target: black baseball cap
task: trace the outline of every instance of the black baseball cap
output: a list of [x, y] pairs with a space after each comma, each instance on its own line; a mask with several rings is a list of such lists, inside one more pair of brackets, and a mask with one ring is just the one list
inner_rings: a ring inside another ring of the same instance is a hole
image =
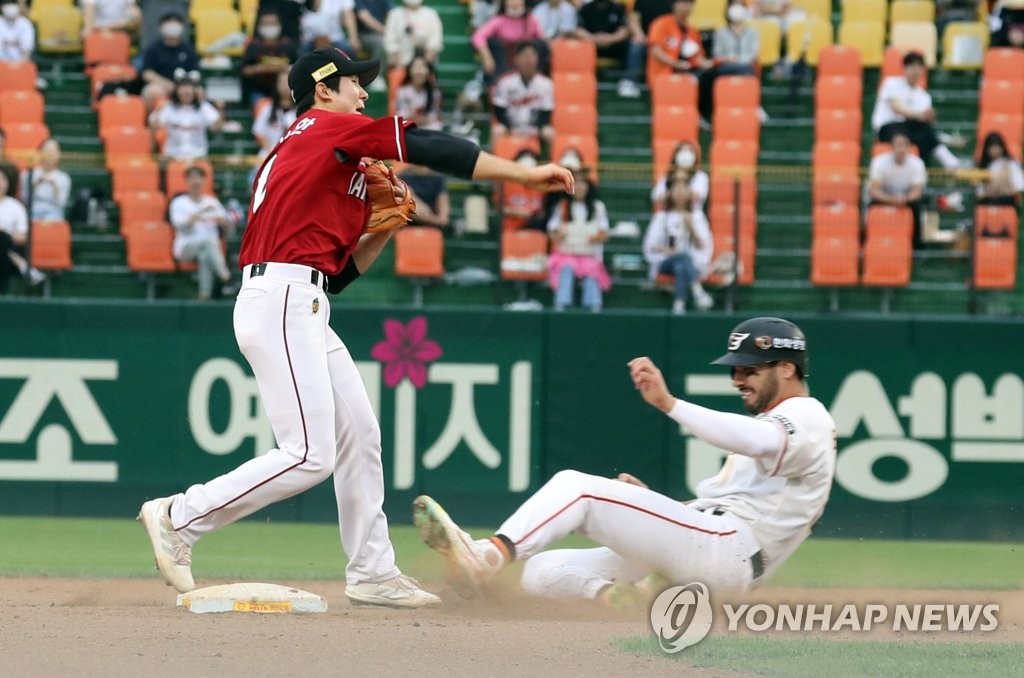
[[288, 84], [295, 102], [298, 102], [313, 91], [315, 84], [330, 76], [337, 74], [344, 76], [358, 75], [360, 84], [364, 87], [378, 77], [381, 63], [377, 60], [353, 60], [339, 48], [329, 47], [314, 50], [300, 57], [291, 68], [288, 79]]

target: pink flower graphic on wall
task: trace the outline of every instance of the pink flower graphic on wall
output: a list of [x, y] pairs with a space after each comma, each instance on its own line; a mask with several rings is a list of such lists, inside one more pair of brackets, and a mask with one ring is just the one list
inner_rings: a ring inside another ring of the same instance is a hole
[[426, 385], [427, 364], [440, 358], [443, 353], [438, 343], [426, 337], [427, 331], [427, 319], [418, 315], [405, 324], [398, 320], [391, 319], [383, 321], [383, 329], [385, 338], [373, 346], [370, 356], [384, 364], [383, 379], [386, 386], [393, 388], [397, 386], [403, 378], [408, 378], [415, 388], [421, 388]]

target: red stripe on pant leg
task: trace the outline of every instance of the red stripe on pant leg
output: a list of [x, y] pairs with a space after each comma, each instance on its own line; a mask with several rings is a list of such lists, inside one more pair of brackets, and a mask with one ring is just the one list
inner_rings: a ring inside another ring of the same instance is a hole
[[581, 499], [588, 499], [612, 504], [635, 510], [683, 528], [700, 532], [712, 536], [730, 536], [737, 533], [736, 529], [723, 532], [710, 530], [697, 526], [684, 523], [642, 507], [618, 500], [587, 494], [583, 494], [574, 499], [565, 506], [546, 519], [514, 543], [518, 545], [570, 508]]
[[306, 462], [309, 450], [308, 441], [308, 435], [301, 398], [294, 372], [287, 336], [287, 305], [290, 294], [290, 285], [287, 286], [282, 317], [282, 332], [286, 356], [298, 404], [303, 431], [305, 452], [301, 460], [243, 492], [221, 505], [212, 509], [205, 514], [195, 517], [184, 525], [173, 529], [178, 530], [185, 529], [196, 521], [204, 518], [219, 510], [223, 509], [254, 491]]

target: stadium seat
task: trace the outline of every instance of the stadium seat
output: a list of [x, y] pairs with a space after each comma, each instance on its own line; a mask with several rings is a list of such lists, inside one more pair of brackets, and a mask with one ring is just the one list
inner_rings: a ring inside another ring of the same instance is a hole
[[725, 17], [727, 0], [696, 0], [692, 13], [689, 20], [690, 24], [701, 31], [712, 31], [725, 25], [726, 21]]
[[909, 242], [912, 238], [913, 224], [913, 216], [910, 208], [903, 206], [873, 205], [868, 208], [866, 223], [866, 239], [870, 240], [883, 235], [904, 238]]
[[149, 130], [145, 127], [127, 126], [113, 126], [100, 129], [100, 137], [103, 141], [105, 153], [110, 157], [117, 156], [149, 156], [152, 152], [152, 138]]
[[979, 111], [983, 114], [989, 113], [1020, 114], [1024, 113], [1024, 80], [996, 80], [986, 77], [982, 82], [979, 95]]
[[444, 241], [441, 230], [433, 227], [408, 227], [399, 230], [394, 236], [395, 272], [397, 276], [410, 278], [413, 286], [413, 306], [422, 306], [423, 296], [423, 288], [427, 280], [442, 278], [445, 273], [443, 262]]
[[815, 114], [815, 139], [819, 141], [834, 141], [860, 143], [862, 134], [862, 115], [859, 109], [842, 109], [818, 108]]
[[857, 203], [835, 203], [818, 203], [813, 207], [812, 220], [812, 232], [815, 238], [822, 236], [849, 238], [859, 242], [860, 232], [860, 217]]
[[586, 106], [597, 107], [597, 82], [595, 73], [566, 72], [568, 73], [554, 73], [552, 77], [554, 89], [555, 106], [572, 104]]
[[116, 94], [103, 97], [97, 104], [97, 111], [100, 129], [111, 127], [146, 127], [146, 112], [145, 105], [141, 97], [129, 95]]
[[551, 123], [557, 133], [567, 133], [585, 136], [596, 136], [598, 129], [597, 109], [592, 106], [584, 106], [573, 104], [556, 106], [552, 113]]
[[918, 52], [924, 57], [927, 67], [932, 68], [936, 63], [937, 39], [937, 30], [935, 24], [930, 22], [923, 22], [912, 21], [893, 24], [890, 33], [890, 45]]
[[733, 172], [738, 169], [742, 169], [741, 174], [747, 174], [751, 168], [756, 167], [759, 149], [758, 145], [747, 142], [725, 139], [717, 139], [712, 142], [709, 157], [710, 168], [717, 174]]
[[756, 172], [751, 167], [739, 172], [719, 171], [713, 171], [710, 178], [709, 210], [713, 211], [720, 205], [729, 205], [756, 206], [758, 190]]
[[733, 140], [749, 142], [758, 145], [760, 140], [761, 124], [758, 110], [754, 107], [737, 108], [716, 106], [713, 114], [712, 125], [713, 137], [716, 141], [723, 140]]
[[862, 284], [866, 286], [881, 287], [906, 287], [910, 282], [912, 262], [912, 249], [910, 239], [888, 235], [881, 235], [867, 240], [864, 247], [863, 272]]
[[832, 4], [831, 0], [792, 0], [791, 5], [795, 8], [803, 9], [807, 16], [816, 18], [830, 22], [832, 18]]
[[173, 230], [167, 222], [151, 222], [142, 224], [135, 224], [125, 237], [127, 256], [127, 263], [130, 270], [140, 272], [172, 272], [176, 270], [176, 265], [172, 255]]
[[[739, 243], [739, 272], [736, 278], [737, 283], [743, 285], [751, 285], [754, 281], [754, 269], [756, 250], [756, 238], [741, 236]], [[736, 254], [735, 237], [731, 234], [715, 234], [712, 261], [717, 261], [722, 254], [727, 253]], [[707, 276], [706, 281], [712, 284], [722, 284], [726, 282], [723, 275], [717, 272]]]
[[[216, 43], [233, 34], [242, 32], [241, 20], [236, 10], [230, 9], [200, 9], [193, 12], [193, 22], [195, 26], [195, 42], [196, 50], [201, 54], [211, 53]], [[225, 49], [219, 49], [215, 51], [231, 56], [241, 56], [243, 52], [241, 45]]]
[[213, 10], [218, 11], [233, 10], [235, 5], [234, 0], [191, 0], [189, 7], [189, 20], [194, 23], [197, 22], [199, 14], [205, 11]]
[[94, 67], [90, 73], [90, 81], [91, 93], [95, 96], [105, 82], [122, 82], [135, 80], [138, 76], [136, 69], [130, 65], [114, 64], [101, 64]]
[[125, 236], [139, 224], [163, 221], [167, 218], [167, 201], [164, 193], [151, 191], [135, 193], [115, 194], [115, 199], [118, 204], [121, 219], [120, 228], [121, 235]]
[[[879, 82], [879, 87], [886, 77], [895, 76], [901, 76], [903, 73], [902, 61], [905, 55], [909, 50], [903, 47], [897, 46], [888, 46], [885, 50]], [[927, 89], [928, 74], [926, 70], [922, 75], [921, 85], [923, 89]]]
[[165, 191], [168, 197], [172, 197], [179, 193], [187, 192], [188, 188], [185, 173], [188, 168], [195, 166], [203, 168], [206, 172], [203, 193], [214, 194], [214, 169], [208, 160], [199, 159], [191, 161], [172, 161], [167, 164], [165, 171]]
[[842, 3], [842, 22], [853, 21], [885, 21], [887, 16], [887, 0], [845, 0]]
[[87, 68], [102, 63], [128, 65], [130, 60], [131, 40], [128, 34], [122, 31], [104, 31], [92, 31], [85, 36], [83, 48], [83, 58]]
[[596, 47], [593, 43], [582, 40], [563, 38], [558, 38], [550, 41], [551, 74], [573, 72], [591, 75], [596, 74], [597, 62], [597, 52]]
[[713, 101], [715, 107], [758, 108], [761, 103], [761, 87], [760, 80], [753, 76], [726, 76], [715, 79], [713, 87]]
[[1024, 80], [1024, 50], [1005, 47], [990, 48], [986, 53], [983, 65], [983, 74], [985, 78], [1009, 80]]
[[650, 91], [652, 108], [663, 106], [685, 106], [696, 107], [698, 102], [698, 88], [697, 79], [689, 74], [672, 73], [658, 76], [653, 83]]
[[531, 150], [539, 156], [541, 149], [539, 139], [535, 136], [529, 136], [513, 134], [508, 134], [492, 138], [491, 143], [491, 152], [496, 156], [507, 159], [515, 159], [516, 156], [525, 149]]
[[38, 72], [36, 65], [33, 61], [27, 61], [16, 63], [0, 61], [0, 90], [4, 91], [17, 90], [26, 90], [37, 91], [37, 84]]
[[501, 278], [505, 280], [545, 280], [547, 276], [547, 268], [546, 257], [548, 249], [548, 237], [544, 232], [528, 229], [510, 231], [503, 231], [501, 238]]
[[819, 61], [817, 73], [819, 78], [825, 76], [843, 76], [852, 77], [860, 80], [862, 76], [863, 66], [859, 49], [841, 44], [829, 46], [823, 49], [819, 56]]
[[664, 105], [653, 108], [652, 123], [652, 140], [670, 139], [674, 141], [681, 139], [697, 139], [699, 131], [699, 115], [696, 108], [689, 106], [680, 106]]
[[838, 44], [855, 49], [859, 52], [862, 65], [866, 67], [878, 67], [882, 64], [885, 45], [885, 24], [881, 21], [844, 21], [839, 28]]
[[34, 0], [30, 3], [28, 17], [33, 22], [38, 21], [39, 15], [42, 11], [52, 7], [72, 7], [75, 3], [71, 0]]
[[812, 165], [816, 170], [821, 169], [833, 170], [859, 167], [861, 151], [861, 143], [846, 142], [818, 141], [813, 145], [812, 156]]
[[1007, 238], [1016, 241], [1019, 235], [1019, 220], [1016, 208], [1009, 206], [990, 206], [982, 205], [975, 208], [975, 237], [980, 238], [992, 237], [999, 238]]
[[596, 168], [599, 160], [599, 148], [596, 136], [587, 136], [571, 134], [561, 134], [556, 136], [551, 145], [551, 156], [553, 162], [558, 162], [564, 152], [570, 148], [576, 149], [581, 156], [585, 165]]
[[923, 0], [893, 0], [889, 8], [889, 20], [890, 24], [911, 21], [935, 23], [935, 3]]
[[36, 91], [28, 90], [1, 90], [0, 95], [0, 126], [24, 123], [31, 123], [42, 124], [44, 120], [44, 100], [42, 95]]
[[852, 166], [845, 168], [814, 168], [812, 189], [813, 201], [815, 205], [841, 204], [848, 205], [858, 205], [860, 200], [860, 180], [858, 168]]
[[1000, 238], [978, 238], [975, 242], [975, 248], [973, 278], [973, 286], [978, 289], [1012, 289], [1016, 288], [1018, 244], [1012, 239]]
[[786, 34], [787, 54], [791, 61], [797, 61], [800, 57], [805, 39], [809, 40], [807, 46], [806, 63], [813, 66], [817, 65], [821, 50], [833, 43], [833, 28], [831, 23], [820, 19], [810, 18], [806, 20], [792, 22], [788, 28]]
[[862, 81], [860, 77], [842, 76], [819, 76], [815, 83], [815, 108], [821, 108], [855, 110], [860, 111], [863, 95], [862, 88]]
[[812, 240], [811, 261], [811, 281], [813, 285], [835, 287], [857, 285], [860, 251], [857, 239], [842, 235], [816, 234]]
[[159, 192], [159, 168], [153, 160], [146, 158], [136, 158], [116, 166], [111, 170], [113, 194], [116, 200], [120, 200], [119, 196], [130, 194], [136, 194], [140, 192]]
[[63, 220], [34, 220], [31, 225], [31, 262], [33, 266], [42, 270], [67, 270], [72, 268], [71, 249], [71, 231], [69, 223]]
[[[716, 238], [719, 234], [727, 235], [735, 233], [737, 225], [736, 221], [737, 209], [736, 204], [725, 202], [718, 202], [710, 207], [709, 223], [712, 231]], [[756, 207], [752, 202], [742, 202], [738, 210], [739, 218], [739, 232], [741, 237], [756, 237], [757, 224]]]
[[772, 66], [781, 59], [781, 42], [782, 36], [781, 29], [778, 23], [767, 19], [751, 19], [749, 23], [757, 31], [759, 38], [759, 54], [758, 61], [761, 66]]
[[258, 16], [258, 7], [261, 0], [239, 0], [238, 5], [238, 9], [242, 23], [247, 33], [252, 35]]
[[943, 51], [942, 68], [949, 70], [977, 70], [981, 68], [989, 45], [990, 35], [988, 27], [984, 22], [952, 22], [947, 24], [942, 36]]
[[977, 128], [977, 145], [980, 146], [988, 133], [997, 131], [1003, 136], [1011, 156], [1019, 161], [1021, 157], [1021, 146], [1024, 135], [1024, 116], [1019, 114], [990, 113], [985, 111], [979, 118]]
[[82, 48], [82, 19], [81, 12], [77, 7], [56, 5], [40, 8], [35, 22], [37, 34], [36, 39], [37, 50], [42, 53], [58, 53], [79, 52]]
[[50, 131], [46, 124], [38, 123], [17, 123], [4, 125], [5, 139], [5, 150], [12, 153], [35, 152], [43, 142], [50, 137]]

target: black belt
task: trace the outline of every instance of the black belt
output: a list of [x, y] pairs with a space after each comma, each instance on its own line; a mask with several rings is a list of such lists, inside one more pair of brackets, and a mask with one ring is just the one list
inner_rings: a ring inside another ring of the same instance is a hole
[[[326, 292], [327, 291], [328, 281], [327, 276], [321, 273], [315, 269], [311, 269], [310, 283], [321, 288]], [[265, 274], [268, 262], [252, 264], [249, 278], [261, 276]]]
[[[756, 580], [763, 576], [765, 569], [765, 557], [761, 549], [749, 557], [752, 573], [752, 579]], [[714, 507], [704, 510], [712, 515], [719, 516], [723, 515], [727, 512], [721, 507]]]

